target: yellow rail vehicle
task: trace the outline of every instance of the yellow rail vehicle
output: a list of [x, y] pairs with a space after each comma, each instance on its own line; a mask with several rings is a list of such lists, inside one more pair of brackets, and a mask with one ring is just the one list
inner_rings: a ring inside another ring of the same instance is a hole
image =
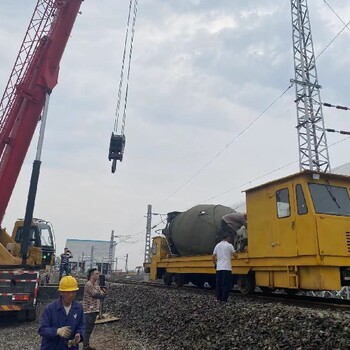
[[[256, 285], [263, 288], [283, 288], [291, 292], [299, 290], [339, 290], [343, 286], [350, 285], [350, 177], [336, 174], [304, 171], [247, 190], [246, 195], [248, 230], [248, 246], [246, 251], [239, 253], [238, 259], [232, 259], [233, 273], [237, 279], [237, 283], [243, 295], [253, 291]], [[215, 271], [210, 255], [192, 256], [173, 256], [164, 237], [156, 237], [154, 241], [152, 261], [148, 266], [151, 280], [162, 278], [169, 285], [173, 279], [180, 286], [188, 280], [198, 280], [200, 285], [206, 282], [213, 285]]]

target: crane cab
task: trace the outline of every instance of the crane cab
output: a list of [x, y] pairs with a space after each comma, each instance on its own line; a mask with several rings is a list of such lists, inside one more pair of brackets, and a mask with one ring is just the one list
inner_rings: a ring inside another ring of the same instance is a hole
[[[33, 218], [32, 224], [30, 232], [29, 243], [29, 247], [28, 245], [30, 259], [33, 261], [33, 265], [40, 268], [45, 268], [46, 266], [50, 266], [54, 265], [55, 253], [55, 243], [53, 229], [51, 224], [45, 220]], [[12, 238], [16, 243], [20, 245], [23, 240], [23, 232], [24, 220], [17, 220], [12, 234]]]
[[[53, 229], [49, 222], [39, 219], [33, 219], [30, 233], [28, 251], [29, 249], [29, 257], [26, 264], [35, 268], [44, 269], [48, 266], [53, 266], [55, 261], [55, 243]], [[22, 262], [20, 254], [21, 245], [23, 241], [23, 229], [24, 221], [20, 219], [16, 221], [11, 237], [4, 229], [0, 229], [0, 266], [20, 266]]]

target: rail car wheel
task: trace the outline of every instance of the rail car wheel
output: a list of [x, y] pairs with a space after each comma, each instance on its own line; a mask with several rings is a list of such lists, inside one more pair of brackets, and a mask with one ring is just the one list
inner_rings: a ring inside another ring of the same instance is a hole
[[254, 292], [255, 288], [255, 280], [254, 275], [249, 273], [250, 274], [244, 275], [242, 275], [238, 277], [238, 282], [237, 280], [238, 287], [240, 291], [243, 295], [246, 295], [250, 293]]
[[199, 276], [193, 276], [191, 282], [197, 287], [203, 289], [205, 284], [205, 279], [204, 281], [203, 277]]
[[207, 282], [209, 285], [211, 289], [215, 289], [216, 287], [216, 276], [214, 275], [212, 276], [209, 278], [208, 278]]
[[174, 281], [177, 288], [181, 288], [184, 284], [184, 275], [182, 274], [174, 274]]
[[292, 296], [296, 295], [298, 293], [298, 289], [291, 289], [288, 288], [284, 289], [287, 295]]
[[165, 285], [170, 286], [172, 284], [173, 280], [173, 275], [167, 272], [164, 272], [163, 277], [163, 281]]

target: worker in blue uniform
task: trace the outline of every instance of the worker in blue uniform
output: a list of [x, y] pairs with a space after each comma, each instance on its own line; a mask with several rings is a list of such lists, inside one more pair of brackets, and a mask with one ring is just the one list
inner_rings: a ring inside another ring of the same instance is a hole
[[59, 283], [59, 291], [61, 295], [59, 299], [51, 303], [46, 307], [40, 320], [39, 333], [42, 338], [41, 350], [63, 350], [67, 349], [74, 350], [79, 350], [79, 343], [83, 341], [84, 321], [83, 306], [75, 300], [78, 288], [78, 284], [75, 278], [71, 276], [64, 276]]

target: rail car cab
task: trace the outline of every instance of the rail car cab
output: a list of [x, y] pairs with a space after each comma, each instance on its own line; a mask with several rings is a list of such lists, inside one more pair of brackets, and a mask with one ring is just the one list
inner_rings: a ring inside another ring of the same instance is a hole
[[350, 201], [349, 197], [350, 183], [350, 176], [304, 171], [278, 180], [273, 181], [246, 191], [248, 226], [248, 251], [244, 265], [241, 261], [232, 269], [236, 274], [247, 273], [246, 267], [254, 275], [256, 284], [263, 287], [312, 290], [338, 290], [343, 286], [350, 285]]

